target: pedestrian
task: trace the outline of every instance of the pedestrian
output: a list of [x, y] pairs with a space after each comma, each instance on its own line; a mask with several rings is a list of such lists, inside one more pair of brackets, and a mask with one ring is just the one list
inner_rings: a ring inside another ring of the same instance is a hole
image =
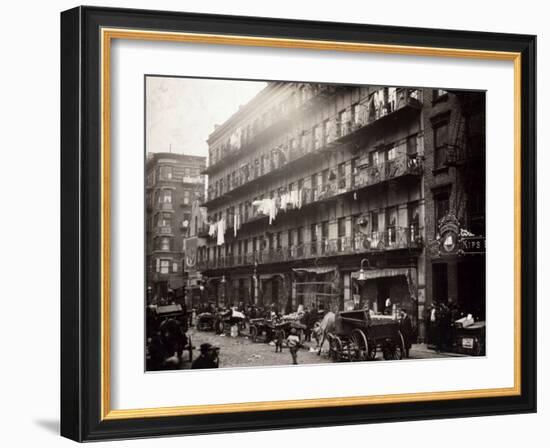
[[213, 348], [211, 344], [207, 343], [203, 343], [200, 347], [200, 353], [199, 357], [194, 360], [192, 364], [191, 369], [201, 369], [218, 368], [218, 364], [217, 357]]
[[412, 322], [407, 312], [403, 309], [402, 311], [401, 309], [400, 330], [403, 338], [405, 354], [404, 352], [405, 358], [409, 358], [410, 349], [412, 345], [413, 331]]
[[163, 322], [160, 326], [161, 337], [164, 345], [171, 355], [175, 355], [179, 358], [181, 358], [184, 348], [187, 344], [187, 338], [186, 334], [182, 329], [180, 321], [174, 318], [170, 317]]
[[289, 348], [291, 354], [293, 366], [298, 364], [297, 360], [297, 356], [298, 350], [299, 349], [301, 345], [300, 340], [297, 334], [297, 330], [294, 328], [292, 328], [290, 334], [287, 339], [287, 345]]
[[284, 333], [283, 329], [279, 328], [278, 327], [275, 331], [275, 336], [274, 340], [275, 346], [275, 352], [281, 352], [282, 354], [283, 349]]
[[311, 322], [311, 314], [307, 306], [306, 306], [304, 310], [304, 313], [301, 318], [300, 321], [303, 325], [305, 325], [304, 335], [304, 339], [307, 343], [311, 341], [311, 333], [312, 329]]
[[383, 314], [386, 315], [391, 315], [392, 313], [392, 302], [390, 298], [391, 297], [388, 297], [385, 302], [385, 306]]

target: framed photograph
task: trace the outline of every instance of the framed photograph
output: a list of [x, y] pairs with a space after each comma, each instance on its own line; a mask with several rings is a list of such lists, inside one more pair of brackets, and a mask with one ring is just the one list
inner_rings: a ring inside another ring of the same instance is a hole
[[78, 441], [302, 427], [532, 412], [536, 412], [536, 347], [535, 36], [88, 7], [80, 7], [61, 13], [62, 322], [61, 434]]

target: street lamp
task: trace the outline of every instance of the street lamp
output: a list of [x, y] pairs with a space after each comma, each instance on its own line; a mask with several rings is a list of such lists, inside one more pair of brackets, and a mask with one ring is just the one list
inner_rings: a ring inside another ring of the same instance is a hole
[[220, 283], [222, 286], [222, 291], [223, 295], [222, 300], [223, 304], [226, 305], [226, 279], [225, 275], [222, 275], [222, 277], [220, 281]]
[[365, 261], [367, 264], [367, 269], [370, 269], [371, 267], [369, 262], [367, 258], [365, 258], [361, 260], [360, 265], [360, 269], [357, 280], [362, 282], [367, 280], [366, 275], [366, 273], [364, 267], [363, 268]]

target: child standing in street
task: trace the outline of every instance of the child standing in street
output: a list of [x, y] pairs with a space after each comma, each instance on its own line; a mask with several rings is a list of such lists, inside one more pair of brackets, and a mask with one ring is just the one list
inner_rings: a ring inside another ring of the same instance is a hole
[[301, 345], [300, 340], [297, 334], [297, 330], [293, 327], [290, 334], [287, 339], [287, 345], [289, 348], [292, 358], [293, 364], [297, 366], [297, 353], [300, 346]]
[[281, 352], [282, 354], [283, 348], [284, 333], [282, 329], [278, 329], [276, 330], [275, 331], [275, 336], [274, 340], [275, 346], [275, 352]]

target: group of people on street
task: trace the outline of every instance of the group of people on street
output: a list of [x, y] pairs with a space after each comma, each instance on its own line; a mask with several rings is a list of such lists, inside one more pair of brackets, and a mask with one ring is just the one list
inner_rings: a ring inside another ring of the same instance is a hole
[[[300, 305], [295, 312], [290, 306], [284, 307], [284, 314], [275, 303], [266, 306], [246, 305], [242, 302], [237, 305], [219, 306], [212, 302], [199, 305], [189, 312], [185, 304], [180, 304], [181, 312], [175, 317], [158, 317], [155, 306], [147, 307], [146, 321], [147, 341], [147, 370], [161, 370], [181, 368], [184, 350], [192, 349], [187, 333], [189, 328], [196, 324], [198, 315], [210, 313], [214, 322], [213, 328], [218, 334], [223, 331], [223, 325], [217, 325], [233, 310], [239, 311], [244, 318], [239, 324], [239, 333], [247, 327], [252, 319], [263, 318], [276, 324], [291, 316], [302, 328], [303, 338], [300, 338], [296, 328], [292, 328], [288, 334], [274, 332], [267, 335], [267, 342], [273, 341], [276, 352], [283, 352], [283, 346], [288, 347], [293, 364], [297, 364], [299, 350], [314, 337], [319, 348], [321, 336], [317, 330], [327, 312], [323, 307], [312, 304], [308, 306]], [[429, 310], [429, 337], [436, 345], [439, 350], [445, 349], [448, 340], [444, 337], [447, 323], [453, 317], [442, 305]], [[195, 369], [219, 367], [219, 348], [203, 342], [200, 346], [200, 354], [190, 366]], [[398, 312], [401, 333], [404, 341], [404, 356], [408, 357], [415, 335], [411, 318], [404, 309]], [[389, 297], [385, 304], [384, 314], [388, 314], [393, 305]]]
[[455, 322], [466, 314], [464, 313], [452, 299], [447, 302], [441, 301], [437, 301], [433, 302], [432, 306], [427, 309], [425, 319], [426, 323], [427, 341], [428, 346], [435, 348], [436, 352], [448, 351], [452, 351], [455, 338], [456, 328]]
[[147, 340], [146, 349], [146, 366], [147, 370], [165, 370], [178, 368], [181, 363], [184, 350], [189, 347], [189, 340], [187, 336], [188, 324], [187, 315], [182, 313], [175, 316], [170, 316], [164, 317], [157, 315], [155, 307], [147, 307], [146, 318], [146, 336]]

